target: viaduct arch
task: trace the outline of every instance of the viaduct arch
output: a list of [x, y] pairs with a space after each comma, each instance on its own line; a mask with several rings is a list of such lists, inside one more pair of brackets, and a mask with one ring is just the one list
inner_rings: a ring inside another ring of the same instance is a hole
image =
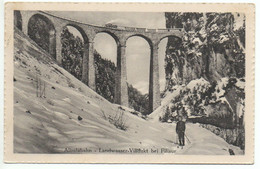
[[[55, 52], [56, 44], [56, 40], [55, 35], [56, 37], [56, 31], [54, 26], [51, 20], [45, 16], [44, 16], [40, 14], [34, 14], [34, 15], [30, 17], [27, 27], [28, 27], [28, 35], [31, 39], [35, 39], [36, 35], [37, 36], [41, 37], [41, 39], [35, 42], [45, 50], [50, 53], [50, 55], [54, 57], [56, 60], [56, 50]], [[38, 31], [39, 31], [39, 28], [47, 32], [43, 35], [40, 35]], [[40, 28], [36, 27], [36, 24], [38, 21], [41, 26]], [[44, 41], [45, 43], [46, 41], [48, 46], [47, 46], [42, 42]], [[44, 23], [46, 24], [43, 24]]]
[[[126, 69], [126, 58], [125, 54], [126, 46], [126, 42], [130, 37], [137, 36], [144, 38], [149, 43], [151, 52], [150, 61], [149, 91], [149, 106], [151, 112], [161, 105], [160, 96], [159, 73], [158, 56], [158, 46], [161, 40], [167, 37], [172, 36], [176, 37], [181, 39], [183, 35], [182, 29], [175, 28], [171, 29], [149, 29], [145, 28], [125, 27], [118, 26], [116, 27], [112, 27], [100, 26], [84, 23], [54, 15], [43, 11], [14, 11], [14, 21], [15, 26], [20, 27], [24, 34], [28, 35], [28, 27], [30, 19], [35, 15], [43, 17], [49, 19], [48, 23], [52, 25], [55, 31], [50, 32], [55, 36], [50, 36], [50, 42], [49, 53], [56, 59], [57, 63], [61, 65], [62, 61], [61, 50], [61, 33], [64, 27], [69, 26], [73, 26], [82, 34], [84, 41], [83, 67], [82, 74], [82, 82], [86, 83], [91, 89], [95, 91], [95, 78], [94, 55], [94, 39], [97, 34], [102, 32], [107, 33], [112, 36], [115, 40], [117, 45], [117, 65], [116, 80], [115, 103], [120, 104], [124, 106], [128, 106], [128, 88], [126, 80], [127, 76]], [[55, 50], [55, 52], [51, 52], [51, 49]], [[18, 19], [21, 24], [17, 23]]]

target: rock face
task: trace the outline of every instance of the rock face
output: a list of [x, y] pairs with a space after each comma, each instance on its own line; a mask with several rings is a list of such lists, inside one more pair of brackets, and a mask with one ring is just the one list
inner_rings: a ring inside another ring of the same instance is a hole
[[[168, 122], [176, 120], [178, 116], [185, 116], [190, 122], [199, 123], [210, 127], [207, 128], [224, 139], [228, 142], [238, 146], [244, 150], [244, 105], [245, 94], [244, 90], [245, 64], [245, 20], [244, 15], [227, 13], [165, 13], [167, 28], [183, 28], [184, 35], [181, 40], [174, 37], [169, 37], [167, 45], [165, 61], [166, 87], [165, 99], [169, 99], [167, 95], [172, 95], [171, 101], [160, 108], [161, 111], [156, 111], [152, 117], [158, 117], [161, 122]], [[215, 128], [224, 133], [220, 134], [215, 131]], [[180, 92], [173, 92], [175, 90]], [[159, 115], [155, 114], [159, 112]]]
[[222, 14], [216, 13], [165, 13], [166, 21], [166, 28], [183, 28], [185, 34], [181, 42], [177, 38], [169, 37], [166, 52], [166, 63], [165, 67], [166, 79], [166, 90], [177, 84], [186, 84], [190, 81], [202, 77], [211, 82], [220, 80], [223, 77], [236, 77], [240, 78], [244, 76], [245, 69], [244, 60], [245, 55], [244, 50], [245, 43], [244, 42], [245, 24], [240, 24], [241, 17], [245, 17], [243, 15], [227, 13]]

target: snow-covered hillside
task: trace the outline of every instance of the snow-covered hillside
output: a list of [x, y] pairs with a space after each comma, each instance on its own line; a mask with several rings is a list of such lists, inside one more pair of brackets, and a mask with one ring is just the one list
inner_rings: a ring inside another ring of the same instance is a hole
[[[193, 124], [187, 124], [187, 135], [190, 139], [191, 143], [187, 144], [184, 149], [177, 149], [175, 129], [175, 123], [170, 124], [148, 121], [141, 118], [131, 113], [131, 109], [112, 104], [93, 91], [62, 68], [53, 60], [29, 39], [17, 29], [14, 34], [14, 120], [14, 152], [19, 153], [87, 153], [83, 151], [78, 152], [79, 149], [111, 149], [148, 148], [168, 149], [177, 154], [229, 154], [229, 149], [231, 149], [237, 154], [242, 153], [239, 149], [226, 143], [224, 140], [205, 129]], [[118, 118], [121, 113], [126, 130], [119, 129], [110, 121]], [[201, 148], [202, 144], [205, 147]]]
[[232, 86], [241, 92], [243, 92], [245, 83], [243, 79], [231, 78], [224, 78], [220, 79], [217, 83], [213, 85], [211, 84], [203, 78], [193, 80], [189, 82], [186, 86], [184, 85], [174, 86], [171, 90], [166, 92], [162, 102], [161, 106], [148, 116], [155, 121], [157, 121], [164, 117], [168, 109], [171, 110], [171, 116], [176, 116], [178, 111], [179, 107], [183, 107], [188, 117], [197, 116], [210, 116], [214, 114], [220, 114], [215, 110], [211, 110], [213, 105], [218, 103], [224, 105], [228, 109], [225, 111], [221, 111], [225, 114], [232, 113], [236, 113], [233, 111], [237, 111], [239, 117], [243, 116], [243, 98], [239, 98], [241, 105], [239, 110], [234, 110], [232, 105], [230, 105], [231, 103], [227, 100], [226, 96]]
[[227, 142], [238, 146], [243, 150], [245, 145], [244, 134], [245, 135], [243, 118], [244, 114], [244, 85], [245, 83], [243, 79], [233, 78], [223, 78], [219, 81], [215, 83], [211, 84], [203, 78], [190, 81], [187, 85], [177, 86], [173, 87], [171, 90], [166, 92], [162, 102], [162, 105], [153, 112], [149, 117], [152, 121], [171, 122], [176, 121], [178, 116], [182, 116], [187, 117], [188, 122], [196, 123], [200, 123], [204, 127], [226, 140]]

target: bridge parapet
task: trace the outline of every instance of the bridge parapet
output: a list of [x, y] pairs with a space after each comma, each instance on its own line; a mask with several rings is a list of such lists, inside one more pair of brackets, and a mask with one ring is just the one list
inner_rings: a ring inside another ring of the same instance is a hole
[[145, 33], [146, 32], [146, 28], [136, 28], [136, 31], [139, 32]]
[[109, 26], [103, 25], [104, 26], [86, 23], [76, 20], [59, 16], [43, 11], [38, 11], [38, 12], [43, 14], [48, 15], [55, 18], [60, 19], [69, 23], [74, 23], [83, 27], [85, 27], [89, 29], [99, 30], [104, 30], [114, 32], [119, 32], [123, 31], [135, 33], [143, 33], [141, 34], [150, 33], [156, 33], [160, 34], [165, 33], [176, 33], [179, 35], [183, 30], [183, 28], [158, 28], [154, 29], [148, 28], [132, 27], [116, 25]]
[[150, 33], [161, 33], [172, 32], [181, 31], [182, 33], [183, 29], [181, 28], [159, 28], [155, 29], [147, 28], [129, 27], [125, 27], [119, 26], [116, 28], [119, 29], [127, 31], [135, 32]]
[[146, 29], [146, 32], [156, 33], [157, 31], [157, 29]]
[[129, 31], [136, 31], [136, 28], [134, 27], [124, 27], [124, 30]]
[[183, 29], [181, 28], [168, 28], [166, 29], [157, 29], [157, 32], [160, 33], [173, 32], [179, 31], [183, 31]]

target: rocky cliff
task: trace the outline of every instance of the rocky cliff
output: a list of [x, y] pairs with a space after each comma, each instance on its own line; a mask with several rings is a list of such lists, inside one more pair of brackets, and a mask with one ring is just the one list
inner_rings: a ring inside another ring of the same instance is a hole
[[168, 89], [177, 84], [186, 84], [190, 81], [202, 77], [211, 82], [220, 80], [223, 77], [236, 77], [240, 78], [245, 76], [245, 55], [244, 51], [245, 45], [245, 24], [244, 15], [227, 13], [165, 13], [166, 21], [166, 28], [183, 28], [184, 32], [184, 36], [181, 41], [173, 37], [169, 37], [167, 47], [165, 60], [166, 60], [165, 70], [166, 76], [166, 88]]
[[162, 106], [152, 113], [150, 117], [158, 119], [163, 122], [170, 122], [174, 120], [179, 116], [186, 116], [188, 121], [202, 124], [202, 125], [223, 138], [228, 142], [238, 146], [244, 150], [244, 104], [245, 94], [244, 90], [245, 82], [245, 18], [242, 14], [220, 13], [165, 13], [167, 28], [183, 28], [184, 34], [182, 40], [172, 37], [168, 38], [165, 61], [166, 85], [166, 91], [162, 102]]

